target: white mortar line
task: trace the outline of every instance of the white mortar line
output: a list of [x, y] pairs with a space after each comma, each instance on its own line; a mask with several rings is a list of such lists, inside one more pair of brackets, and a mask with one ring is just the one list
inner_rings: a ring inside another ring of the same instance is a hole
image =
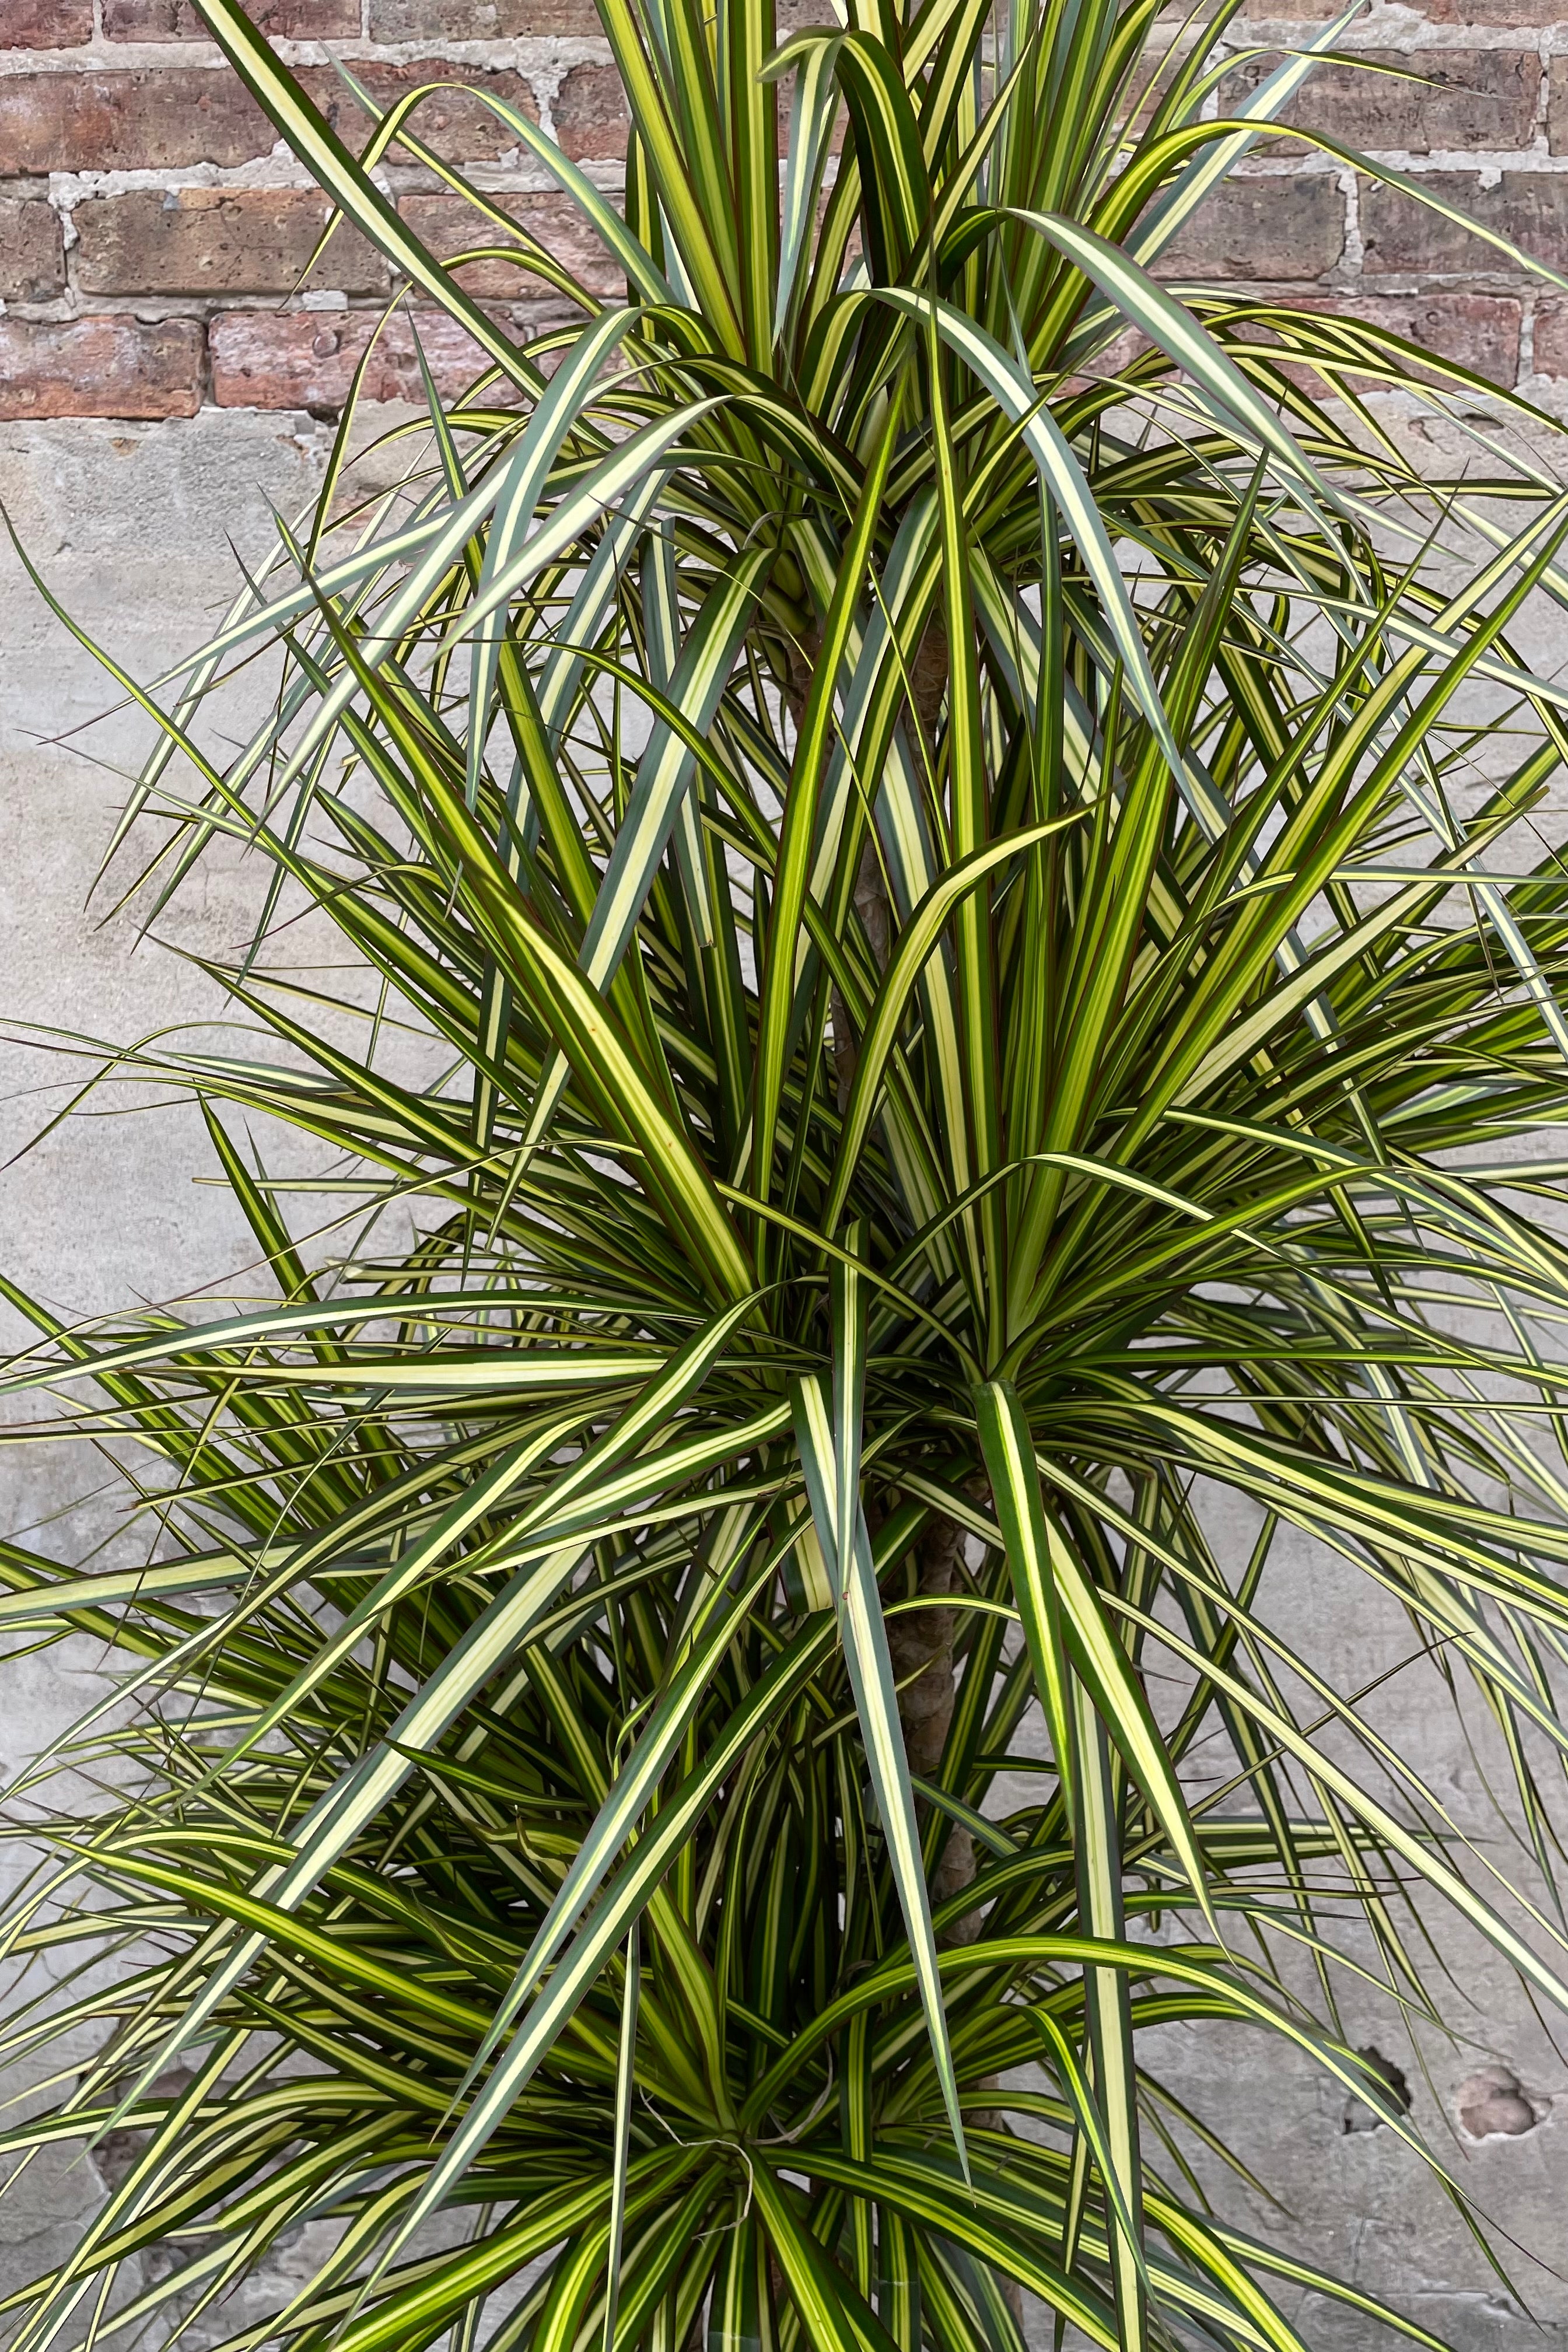
[[[363, 37], [334, 42], [279, 40], [270, 45], [282, 61], [292, 68], [320, 68], [339, 57], [346, 63], [381, 64], [394, 67], [425, 61], [528, 73], [532, 67], [607, 62], [613, 55], [603, 36], [562, 34], [489, 40], [434, 39], [424, 42], [378, 42]], [[50, 50], [0, 49], [0, 80], [11, 76], [80, 75], [84, 72], [184, 69], [227, 74], [231, 69], [222, 53], [209, 43], [111, 41], [96, 35], [91, 44]]]

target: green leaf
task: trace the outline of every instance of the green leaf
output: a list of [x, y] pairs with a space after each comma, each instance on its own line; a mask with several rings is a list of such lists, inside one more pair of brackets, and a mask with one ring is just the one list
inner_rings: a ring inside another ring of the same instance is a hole
[[[908, 1761], [896, 1701], [892, 1666], [863, 1508], [856, 1493], [854, 1533], [846, 1544], [836, 1516], [840, 1480], [828, 1404], [819, 1378], [811, 1375], [793, 1385], [795, 1432], [824, 1557], [847, 1566], [837, 1597], [840, 1628], [871, 1784], [920, 1982], [923, 2011], [949, 2123], [962, 2166], [968, 2165]], [[853, 1394], [853, 1366], [841, 1374], [847, 1395]]]

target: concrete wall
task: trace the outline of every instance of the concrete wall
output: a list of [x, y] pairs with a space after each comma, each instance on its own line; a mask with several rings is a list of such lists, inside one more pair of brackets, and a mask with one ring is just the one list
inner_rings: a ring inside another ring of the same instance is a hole
[[[116, 698], [108, 679], [47, 614], [7, 544], [0, 557], [0, 1246], [6, 1273], [65, 1316], [95, 1313], [222, 1275], [249, 1255], [220, 1191], [192, 1182], [202, 1163], [193, 1120], [179, 1113], [75, 1120], [23, 1160], [11, 1156], [37, 1131], [81, 1066], [16, 1029], [18, 1020], [87, 1034], [132, 1034], [201, 1017], [210, 1007], [198, 975], [86, 903], [142, 731], [123, 718], [88, 727]], [[320, 478], [323, 427], [277, 416], [235, 420], [210, 414], [178, 425], [73, 421], [65, 425], [0, 425], [0, 500], [54, 591], [129, 668], [147, 677], [232, 590], [234, 569], [218, 518], [232, 515], [237, 544], [265, 545], [270, 500], [295, 509]], [[84, 1551], [110, 1534], [113, 1505], [80, 1449], [0, 1449], [0, 1528], [19, 1538]], [[64, 2255], [103, 2189], [92, 2161], [67, 2156], [36, 2165], [0, 2206], [0, 2294]], [[0, 1711], [0, 1770], [5, 1777], [68, 1727], [93, 1694], [97, 1653], [81, 1644], [5, 1665]], [[238, 936], [237, 880], [216, 869], [188, 909], [188, 938], [218, 950]]]

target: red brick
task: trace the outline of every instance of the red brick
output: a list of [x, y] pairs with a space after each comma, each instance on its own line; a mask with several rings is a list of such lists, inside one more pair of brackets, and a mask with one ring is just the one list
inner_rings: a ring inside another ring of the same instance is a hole
[[204, 338], [199, 323], [186, 319], [147, 324], [123, 318], [99, 317], [59, 324], [37, 324], [0, 318], [0, 417], [7, 419], [85, 415], [148, 419], [192, 416], [200, 405]]
[[[1367, 271], [1468, 273], [1508, 268], [1507, 258], [1457, 224], [1394, 190], [1373, 184], [1362, 192], [1361, 213]], [[1492, 187], [1483, 187], [1475, 175], [1454, 173], [1423, 174], [1420, 184], [1491, 229], [1510, 238], [1533, 257], [1557, 268], [1568, 268], [1568, 175], [1534, 172], [1507, 172]]]
[[[1436, 357], [1458, 363], [1497, 384], [1513, 385], [1518, 374], [1521, 303], [1512, 296], [1441, 290], [1412, 296], [1294, 295], [1298, 307], [1365, 320], [1405, 340]], [[1316, 392], [1322, 381], [1304, 367], [1300, 373]]]
[[1521, 305], [1513, 297], [1436, 290], [1410, 297], [1368, 297], [1342, 306], [1349, 313], [1380, 325], [1437, 357], [1457, 362], [1494, 383], [1511, 386], [1518, 377]]
[[91, 0], [0, 0], [0, 47], [46, 48], [72, 47], [90, 40], [93, 29]]
[[1553, 57], [1550, 63], [1548, 129], [1550, 151], [1555, 154], [1568, 152], [1568, 56]]
[[[214, 398], [219, 405], [337, 413], [348, 399], [354, 371], [378, 321], [378, 313], [242, 311], [219, 314], [212, 322], [210, 333]], [[465, 331], [439, 311], [422, 310], [415, 315], [428, 362], [443, 396], [449, 397], [466, 389], [488, 362]], [[421, 404], [424, 394], [408, 318], [399, 310], [382, 332], [362, 396], [374, 401], [406, 400]]]
[[[165, 194], [153, 189], [82, 202], [72, 215], [79, 235], [78, 276], [84, 291], [100, 293], [289, 292], [298, 283], [331, 211], [325, 198], [306, 191], [191, 189]], [[351, 229], [340, 227], [308, 283], [353, 292], [384, 291], [391, 284], [387, 264], [368, 243]]]
[[[1527, 143], [1534, 131], [1542, 68], [1541, 59], [1533, 51], [1427, 48], [1359, 52], [1378, 72], [1350, 65], [1319, 67], [1283, 118], [1361, 150], [1402, 150], [1419, 154], [1446, 150], [1511, 150]], [[1224, 86], [1220, 99], [1264, 78], [1275, 59], [1258, 59]]]
[[[469, 68], [435, 58], [403, 63], [375, 60], [356, 63], [354, 72], [379, 107], [389, 108], [411, 90], [433, 85], [431, 95], [418, 104], [408, 125], [411, 133], [450, 162], [495, 160], [518, 145], [515, 134], [479, 97], [451, 84], [467, 85], [507, 102], [531, 120], [537, 121], [537, 109], [528, 86], [516, 72]], [[372, 129], [368, 116], [331, 68], [310, 68], [299, 79], [328, 121], [357, 152], [364, 145]]]
[[[1422, 0], [1423, 13], [1433, 22], [1454, 23], [1507, 29], [1525, 29], [1555, 25], [1563, 20], [1562, 0]], [[1324, 14], [1335, 13], [1331, 7]]]
[[617, 158], [625, 154], [628, 123], [623, 88], [616, 69], [611, 65], [583, 64], [568, 72], [553, 102], [555, 136], [569, 158]]
[[1568, 299], [1559, 294], [1542, 297], [1537, 308], [1534, 331], [1534, 365], [1539, 373], [1554, 377], [1568, 377]]
[[1320, 278], [1342, 259], [1344, 239], [1344, 200], [1335, 178], [1324, 173], [1307, 173], [1290, 177], [1233, 177], [1224, 182], [1159, 259], [1159, 275], [1210, 279], [1299, 280]]
[[68, 169], [157, 168], [197, 163], [237, 164], [268, 152], [277, 139], [275, 131], [230, 70], [139, 68], [131, 69], [34, 73], [0, 77], [0, 171], [37, 173]]
[[[277, 131], [227, 68], [139, 68], [74, 73], [26, 73], [0, 78], [0, 172], [41, 173], [62, 169], [161, 168], [205, 162], [231, 166], [268, 153], [277, 142]], [[444, 87], [420, 105], [412, 128], [429, 144], [454, 161], [493, 160], [517, 144], [512, 132], [475, 98]], [[472, 68], [429, 59], [403, 64], [374, 61], [356, 69], [378, 104], [388, 106], [407, 90], [428, 84], [466, 82], [506, 100], [531, 118], [537, 113], [526, 87], [516, 73]], [[370, 121], [331, 68], [309, 68], [299, 79], [328, 120], [356, 148], [365, 144]]]
[[40, 199], [0, 196], [0, 299], [41, 302], [59, 294], [65, 283], [62, 223], [51, 205]]
[[[272, 37], [311, 38], [356, 37], [360, 30], [359, 0], [247, 0], [247, 14], [258, 29]], [[211, 37], [192, 0], [104, 0], [104, 31], [110, 39], [206, 39]]]
[[[504, 199], [504, 210], [577, 277], [589, 292], [604, 297], [624, 295], [626, 278], [575, 204], [563, 194], [531, 194]], [[462, 199], [446, 195], [411, 195], [399, 207], [412, 229], [438, 259], [478, 247], [503, 244], [501, 234]], [[538, 297], [548, 285], [508, 262], [487, 261], [468, 265], [458, 274], [459, 282], [471, 293], [485, 300]]]
[[521, 37], [594, 37], [602, 33], [602, 24], [593, 0], [370, 0], [369, 28], [373, 38], [388, 42], [426, 39], [479, 39]]

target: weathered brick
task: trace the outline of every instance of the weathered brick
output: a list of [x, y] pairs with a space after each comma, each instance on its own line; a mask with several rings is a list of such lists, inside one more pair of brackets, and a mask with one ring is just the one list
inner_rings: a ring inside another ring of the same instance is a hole
[[584, 64], [574, 67], [564, 78], [552, 105], [556, 139], [570, 158], [617, 158], [625, 153], [628, 125], [625, 99], [617, 71], [610, 65]]
[[[272, 37], [306, 38], [355, 37], [361, 29], [358, 0], [248, 0], [247, 14], [258, 29]], [[104, 32], [110, 39], [206, 39], [211, 37], [191, 0], [103, 0]]]
[[1550, 66], [1548, 123], [1549, 148], [1553, 154], [1568, 152], [1568, 56], [1552, 57]]
[[0, 299], [40, 302], [51, 299], [63, 289], [65, 278], [62, 223], [51, 205], [40, 198], [0, 197]]
[[[1507, 258], [1461, 226], [1396, 190], [1374, 184], [1363, 190], [1361, 214], [1367, 271], [1469, 273], [1507, 268]], [[1463, 210], [1481, 225], [1510, 238], [1535, 257], [1559, 268], [1568, 267], [1568, 174], [1509, 171], [1491, 187], [1483, 186], [1476, 175], [1448, 172], [1423, 175], [1421, 184], [1442, 200]]]
[[1559, 295], [1543, 296], [1537, 308], [1534, 327], [1534, 364], [1538, 373], [1552, 377], [1568, 377], [1568, 299]]
[[[518, 145], [514, 132], [473, 92], [482, 89], [535, 121], [538, 110], [528, 86], [516, 72], [469, 67], [436, 58], [401, 63], [377, 60], [356, 62], [355, 74], [379, 106], [388, 109], [411, 90], [436, 85], [416, 109], [408, 127], [413, 135], [451, 162], [495, 160]], [[300, 75], [300, 81], [329, 122], [356, 151], [364, 144], [371, 127], [367, 116], [332, 68], [309, 68]]]
[[1296, 280], [1318, 278], [1341, 261], [1344, 240], [1344, 200], [1335, 178], [1321, 173], [1289, 177], [1234, 177], [1226, 181], [1167, 249], [1158, 264], [1161, 276], [1203, 278]]
[[[153, 189], [86, 201], [76, 207], [72, 217], [79, 235], [78, 274], [82, 289], [96, 294], [131, 293], [289, 292], [299, 281], [331, 209], [325, 199], [309, 191], [197, 189], [164, 193]], [[382, 291], [391, 284], [387, 265], [373, 247], [351, 229], [341, 227], [307, 283], [354, 292]]]
[[149, 324], [120, 317], [98, 317], [58, 324], [37, 324], [0, 318], [0, 416], [6, 419], [86, 415], [149, 419], [192, 416], [200, 404], [204, 339], [201, 325], [191, 320], [173, 320]]
[[[1457, 362], [1494, 383], [1510, 386], [1517, 380], [1522, 306], [1513, 296], [1441, 290], [1409, 296], [1344, 295], [1316, 292], [1293, 298], [1300, 307], [1365, 320], [1400, 337], [1437, 358]], [[1303, 367], [1300, 374], [1316, 387], [1322, 381]], [[1261, 327], [1256, 331], [1261, 340], [1272, 340]]]
[[269, 152], [277, 134], [231, 70], [138, 68], [0, 76], [0, 172], [37, 173], [68, 169], [157, 168], [206, 163], [232, 166]]
[[[231, 166], [268, 153], [278, 140], [276, 131], [227, 68], [139, 68], [76, 73], [41, 72], [0, 77], [0, 172], [42, 173], [53, 170], [175, 167], [205, 162]], [[426, 142], [456, 161], [491, 160], [517, 144], [511, 131], [474, 97], [443, 87], [419, 106], [413, 127]], [[519, 75], [428, 59], [406, 63], [370, 62], [357, 70], [378, 104], [388, 106], [407, 90], [428, 84], [469, 83], [507, 100], [531, 117], [537, 111]], [[305, 68], [300, 80], [335, 129], [353, 143], [363, 145], [369, 120], [331, 68]]]
[[368, 26], [373, 38], [388, 42], [426, 39], [479, 39], [526, 37], [598, 36], [603, 27], [593, 0], [371, 0]]
[[[355, 369], [377, 324], [376, 313], [223, 312], [212, 321], [210, 332], [213, 392], [217, 405], [337, 413], [348, 398]], [[442, 396], [451, 397], [467, 387], [488, 362], [465, 331], [440, 311], [422, 310], [415, 315], [426, 353]], [[423, 402], [422, 383], [408, 317], [399, 310], [380, 334], [362, 396], [368, 399]]]
[[93, 29], [91, 0], [0, 0], [0, 47], [26, 47], [45, 48], [72, 47], [90, 40]]
[[[1526, 29], [1555, 25], [1563, 20], [1562, 0], [1422, 0], [1423, 12], [1430, 21], [1510, 29]], [[1324, 7], [1324, 15], [1337, 13], [1331, 7]]]
[[1406, 297], [1367, 297], [1342, 306], [1350, 313], [1382, 326], [1436, 356], [1464, 366], [1490, 382], [1508, 387], [1517, 381], [1522, 307], [1513, 297], [1440, 290]]
[[[574, 202], [563, 194], [531, 194], [494, 200], [593, 293], [604, 297], [624, 294], [625, 276]], [[479, 246], [498, 246], [506, 240], [464, 200], [448, 195], [416, 195], [405, 197], [400, 208], [405, 220], [427, 248], [440, 259]], [[548, 289], [546, 284], [506, 262], [489, 260], [467, 265], [457, 276], [468, 291], [485, 300], [538, 297]]]
[[[1366, 67], [1323, 65], [1314, 72], [1283, 119], [1360, 149], [1425, 153], [1447, 150], [1512, 150], [1527, 143], [1534, 131], [1542, 68], [1541, 59], [1533, 51], [1429, 48], [1412, 51], [1362, 50]], [[1221, 89], [1221, 105], [1234, 92], [1262, 79], [1276, 59], [1254, 59]], [[1272, 152], [1300, 151], [1300, 142], [1281, 142]]]

